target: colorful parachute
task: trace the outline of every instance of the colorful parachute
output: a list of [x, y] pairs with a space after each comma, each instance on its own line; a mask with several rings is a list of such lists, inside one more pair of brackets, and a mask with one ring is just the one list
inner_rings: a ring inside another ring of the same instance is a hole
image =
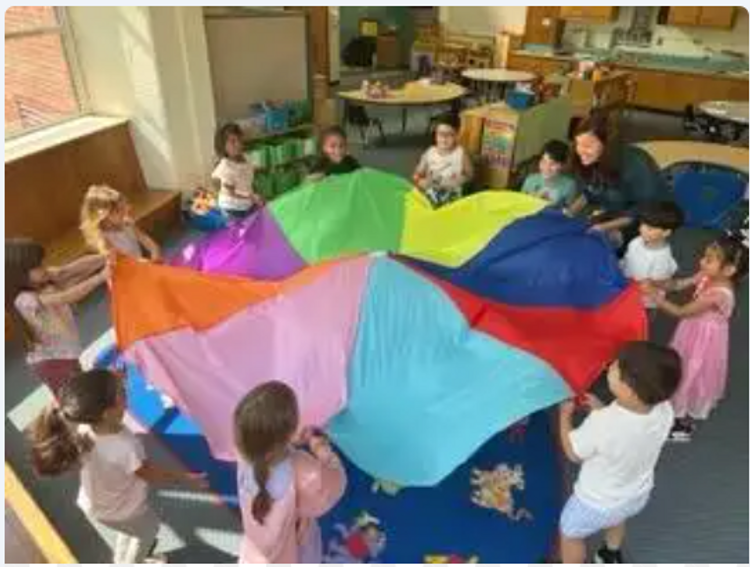
[[400, 178], [368, 169], [299, 188], [248, 219], [185, 247], [174, 263], [183, 267], [151, 265], [124, 259], [115, 267], [112, 302], [118, 346], [142, 372], [200, 424], [216, 458], [234, 459], [231, 416], [237, 402], [254, 386], [272, 378], [288, 382], [299, 396], [304, 423], [327, 427], [335, 442], [355, 464], [373, 476], [403, 485], [434, 485], [449, 474], [494, 434], [521, 418], [587, 388], [623, 342], [645, 336], [645, 318], [637, 290], [624, 280], [606, 243], [580, 223], [543, 208], [538, 200], [511, 192], [482, 192], [436, 212]]

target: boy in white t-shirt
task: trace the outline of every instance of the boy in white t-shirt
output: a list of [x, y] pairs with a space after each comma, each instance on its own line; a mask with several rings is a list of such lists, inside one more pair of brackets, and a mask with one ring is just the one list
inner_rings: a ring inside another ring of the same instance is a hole
[[413, 180], [417, 189], [424, 193], [433, 206], [437, 208], [461, 197], [465, 186], [470, 183], [474, 175], [472, 163], [468, 155], [459, 143], [458, 136], [459, 126], [457, 120], [451, 116], [446, 116], [439, 119], [434, 130], [434, 145], [423, 154], [413, 175]]
[[[626, 253], [622, 261], [622, 268], [625, 276], [639, 283], [660, 286], [672, 279], [679, 268], [673, 256], [669, 240], [671, 233], [683, 224], [683, 213], [675, 203], [667, 202], [655, 202], [646, 204], [640, 213], [639, 235], [629, 243]], [[644, 294], [644, 305], [650, 310], [655, 309], [655, 302]]]
[[681, 376], [681, 362], [678, 354], [670, 348], [647, 342], [631, 342], [625, 346], [607, 372], [608, 387], [616, 399], [606, 407], [593, 395], [587, 395], [586, 404], [591, 412], [578, 428], [573, 428], [572, 419], [576, 406], [571, 400], [560, 406], [560, 433], [563, 450], [570, 460], [582, 464], [573, 492], [562, 512], [560, 522], [560, 549], [562, 563], [584, 563], [586, 559], [586, 538], [604, 530], [604, 544], [595, 555], [597, 563], [623, 563], [621, 548], [625, 535], [625, 521], [641, 512], [648, 502], [654, 483], [654, 469], [673, 423], [674, 414], [669, 400], [677, 389]]

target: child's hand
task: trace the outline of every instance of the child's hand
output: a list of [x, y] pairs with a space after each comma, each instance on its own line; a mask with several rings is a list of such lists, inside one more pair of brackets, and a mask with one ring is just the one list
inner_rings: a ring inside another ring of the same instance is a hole
[[584, 397], [583, 402], [585, 406], [592, 410], [598, 410], [603, 408], [604, 406], [603, 402], [597, 397], [593, 394], [587, 393]]
[[210, 485], [208, 481], [208, 476], [206, 472], [199, 473], [193, 472], [189, 472], [184, 474], [183, 480], [187, 483], [193, 485], [197, 488], [203, 490], [210, 488]]
[[575, 411], [576, 406], [574, 400], [566, 400], [559, 405], [560, 417], [570, 418]]
[[308, 441], [308, 445], [312, 454], [320, 460], [327, 461], [333, 457], [333, 450], [327, 437], [319, 432], [314, 432]]

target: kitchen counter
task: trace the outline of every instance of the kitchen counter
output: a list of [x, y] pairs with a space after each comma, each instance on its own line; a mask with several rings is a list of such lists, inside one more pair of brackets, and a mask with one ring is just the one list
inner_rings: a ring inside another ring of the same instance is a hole
[[631, 69], [637, 69], [713, 77], [730, 79], [747, 80], [750, 76], [747, 69], [740, 71], [735, 69], [741, 65], [723, 59], [715, 63], [715, 68], [711, 68], [711, 61], [677, 57], [671, 58], [674, 62], [666, 60], [665, 56], [651, 56], [651, 61], [647, 60], [650, 56], [638, 56], [623, 52], [615, 53], [613, 58], [612, 53], [602, 50], [580, 51], [569, 53], [558, 53], [551, 51], [540, 51], [533, 49], [520, 49], [511, 51], [512, 55], [532, 57], [546, 59], [553, 61], [573, 63], [580, 59], [608, 59], [616, 66]]
[[639, 108], [676, 113], [683, 113], [688, 105], [697, 106], [702, 102], [715, 100], [746, 101], [750, 99], [750, 82], [747, 69], [743, 67], [743, 62], [728, 56], [702, 59], [632, 52], [589, 51], [572, 53], [554, 53], [547, 46], [546, 50], [528, 48], [512, 51], [508, 58], [508, 68], [532, 72], [542, 76], [565, 73], [573, 67], [576, 60], [584, 59], [601, 60], [608, 59], [615, 69], [632, 73], [634, 88], [630, 89], [628, 104]]

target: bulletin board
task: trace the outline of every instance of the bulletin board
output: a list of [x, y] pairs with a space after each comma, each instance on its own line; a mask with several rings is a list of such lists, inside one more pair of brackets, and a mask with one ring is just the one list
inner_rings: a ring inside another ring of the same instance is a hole
[[309, 59], [308, 30], [306, 15], [300, 11], [235, 9], [224, 12], [205, 12], [204, 16], [210, 68], [217, 117], [218, 121], [235, 120], [247, 116], [249, 105], [266, 100], [309, 100], [311, 95], [311, 76]]

